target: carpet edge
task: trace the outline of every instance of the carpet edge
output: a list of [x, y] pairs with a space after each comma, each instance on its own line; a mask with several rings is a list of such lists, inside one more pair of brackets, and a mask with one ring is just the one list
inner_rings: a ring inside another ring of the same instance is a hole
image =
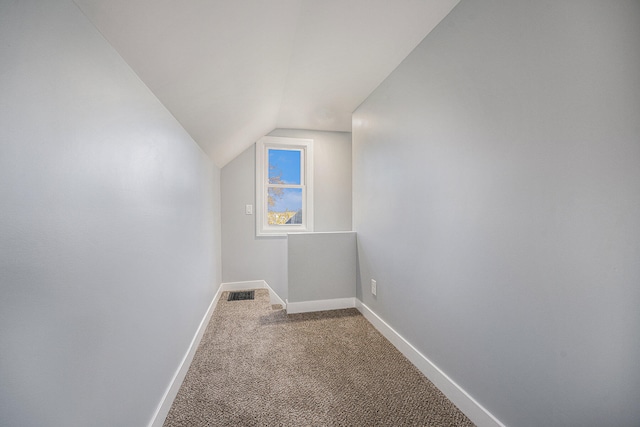
[[218, 289], [204, 315], [188, 348], [162, 397], [147, 427], [162, 427], [187, 373], [207, 327], [223, 291], [223, 284], [221, 284]]
[[507, 427], [449, 377], [438, 367], [419, 351], [372, 310], [360, 300], [355, 298], [355, 308], [388, 340], [426, 377], [463, 413], [475, 424], [479, 427]]

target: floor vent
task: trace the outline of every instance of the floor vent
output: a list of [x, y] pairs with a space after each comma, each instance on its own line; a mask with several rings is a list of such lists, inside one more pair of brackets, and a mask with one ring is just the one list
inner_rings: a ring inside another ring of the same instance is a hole
[[228, 301], [249, 300], [254, 300], [254, 292], [253, 290], [251, 291], [246, 291], [230, 292], [228, 297]]

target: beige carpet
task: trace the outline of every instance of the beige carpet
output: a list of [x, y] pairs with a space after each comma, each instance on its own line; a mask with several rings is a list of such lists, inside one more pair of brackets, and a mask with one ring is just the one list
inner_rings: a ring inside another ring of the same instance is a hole
[[168, 427], [183, 426], [474, 426], [471, 422], [355, 309], [292, 315], [270, 307], [268, 290], [256, 290], [255, 301], [227, 301], [227, 292], [223, 293], [164, 425]]

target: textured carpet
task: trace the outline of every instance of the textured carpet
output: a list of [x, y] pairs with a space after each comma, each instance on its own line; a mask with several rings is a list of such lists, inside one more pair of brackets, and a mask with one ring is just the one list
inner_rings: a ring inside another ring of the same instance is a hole
[[288, 315], [282, 310], [276, 310], [270, 305], [268, 290], [256, 290], [254, 301], [227, 301], [226, 291], [221, 297], [187, 374], [165, 422], [165, 427], [188, 426], [474, 426], [471, 422], [355, 309]]

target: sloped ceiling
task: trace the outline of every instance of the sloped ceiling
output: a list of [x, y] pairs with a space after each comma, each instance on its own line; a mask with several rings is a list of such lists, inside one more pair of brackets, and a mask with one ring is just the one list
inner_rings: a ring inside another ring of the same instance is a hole
[[222, 167], [258, 139], [275, 128], [351, 131], [351, 113], [449, 12], [460, 0], [75, 0], [77, 5], [216, 164]]

